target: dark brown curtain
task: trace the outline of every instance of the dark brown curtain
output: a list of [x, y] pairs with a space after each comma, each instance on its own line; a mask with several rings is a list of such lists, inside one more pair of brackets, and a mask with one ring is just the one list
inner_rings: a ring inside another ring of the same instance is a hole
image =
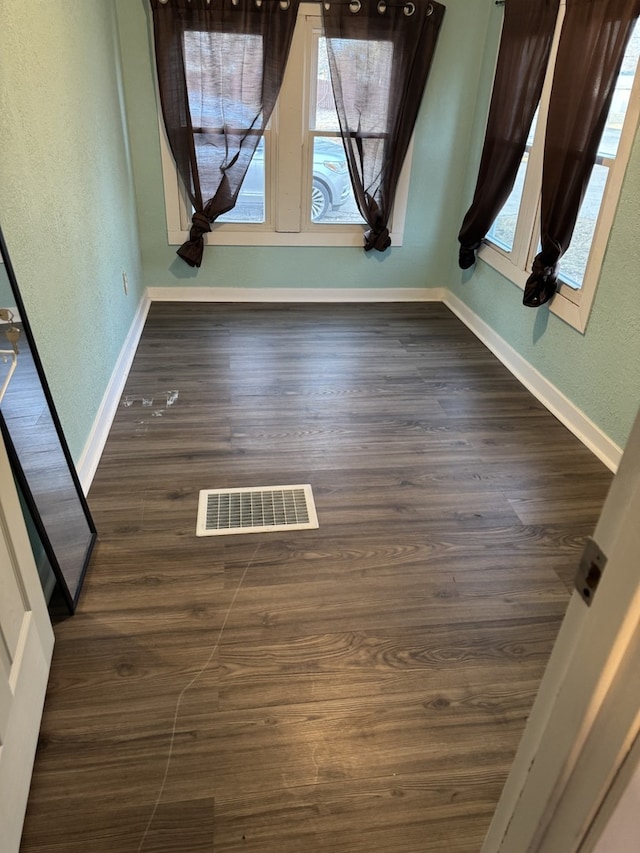
[[511, 193], [525, 149], [534, 114], [539, 102], [548, 62], [559, 6], [559, 0], [505, 0], [505, 14], [485, 139], [474, 197], [471, 206], [465, 216], [458, 238], [460, 243], [459, 264], [463, 270], [474, 265], [476, 251]]
[[341, 134], [345, 147], [354, 194], [360, 211], [369, 226], [365, 236], [365, 250], [385, 250], [391, 243], [388, 227], [396, 188], [427, 80], [445, 10], [443, 5], [425, 0], [403, 3], [387, 3], [376, 0], [356, 0], [350, 3], [336, 0], [323, 3], [323, 18], [331, 78]]
[[273, 110], [281, 85], [297, 15], [299, 0], [203, 0], [150, 0], [153, 14], [156, 61], [161, 105], [168, 139], [178, 172], [194, 210], [189, 240], [176, 252], [190, 265], [200, 267], [204, 246], [203, 235], [211, 230], [210, 225], [216, 218], [234, 207], [238, 193], [256, 147]]
[[569, 246], [582, 200], [585, 194], [609, 111], [625, 50], [636, 20], [640, 14], [640, 0], [567, 0], [567, 8], [558, 50], [545, 139], [541, 210], [541, 250], [534, 260], [532, 273], [525, 286], [523, 302], [527, 306], [536, 307], [550, 300], [557, 288], [558, 262]]

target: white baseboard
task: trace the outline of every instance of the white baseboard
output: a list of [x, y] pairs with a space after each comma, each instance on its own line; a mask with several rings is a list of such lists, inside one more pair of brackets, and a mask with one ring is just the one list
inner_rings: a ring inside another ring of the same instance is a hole
[[616, 473], [623, 451], [610, 438], [555, 386], [548, 380], [455, 295], [447, 290], [444, 303], [487, 347], [528, 390], [590, 450], [613, 472]]
[[354, 303], [444, 301], [448, 290], [444, 288], [352, 288], [345, 289], [333, 288], [263, 288], [203, 287], [150, 287], [145, 291], [149, 301], [202, 302], [247, 302], [264, 303], [268, 302], [281, 303]]
[[141, 300], [117, 360], [94, 421], [92, 428], [77, 465], [77, 472], [84, 494], [88, 493], [111, 427], [144, 325], [150, 304], [146, 294]]

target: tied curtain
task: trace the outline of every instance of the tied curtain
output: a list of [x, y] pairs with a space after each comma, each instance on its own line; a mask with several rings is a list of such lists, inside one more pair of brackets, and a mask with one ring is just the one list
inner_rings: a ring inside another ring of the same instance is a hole
[[[524, 291], [523, 304], [535, 308], [549, 301], [557, 290], [558, 262], [569, 246], [582, 200], [586, 191], [613, 96], [625, 49], [640, 10], [640, 0], [567, 0], [555, 67], [544, 145], [541, 211], [541, 251], [537, 254]], [[479, 176], [472, 204], [464, 219], [459, 236], [460, 247], [459, 264], [464, 270], [474, 264], [476, 251], [511, 192], [525, 146], [531, 120], [538, 104], [554, 31], [558, 0], [506, 0], [504, 26]], [[531, 29], [519, 25], [526, 19], [531, 19]]]
[[625, 51], [640, 10], [640, 0], [568, 0], [555, 68], [545, 140], [541, 203], [541, 250], [534, 259], [532, 272], [525, 286], [523, 304], [534, 308], [549, 301], [556, 291], [558, 280], [558, 262], [569, 246], [580, 209], [589, 181], [610, 108]]
[[559, 0], [505, 0], [504, 21], [484, 144], [476, 187], [472, 203], [464, 218], [458, 238], [460, 243], [459, 264], [463, 270], [475, 264], [476, 252], [511, 193], [526, 146], [528, 135], [542, 91], [558, 13]]
[[250, 162], [275, 105], [283, 77], [297, 15], [300, 0], [151, 0], [157, 72], [160, 100], [168, 140], [178, 172], [194, 211], [189, 239], [176, 253], [191, 266], [200, 267], [204, 248], [204, 237], [217, 217], [233, 208]]
[[396, 189], [415, 123], [428, 76], [445, 10], [443, 5], [425, 0], [393, 3], [382, 0], [336, 0], [322, 3], [323, 22], [332, 87], [352, 184], [359, 210], [369, 227], [365, 234], [365, 250], [385, 251], [391, 244], [388, 226]]

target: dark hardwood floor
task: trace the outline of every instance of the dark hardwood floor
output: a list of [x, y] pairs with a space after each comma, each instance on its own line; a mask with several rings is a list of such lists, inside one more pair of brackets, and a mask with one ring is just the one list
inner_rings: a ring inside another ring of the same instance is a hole
[[[89, 498], [100, 536], [76, 616], [57, 622], [55, 652], [23, 841], [22, 853], [372, 853], [477, 853], [490, 821], [565, 609], [584, 538], [592, 532], [612, 476], [441, 304], [294, 306], [154, 303]], [[320, 527], [310, 531], [195, 538], [196, 509], [199, 489], [308, 483], [313, 486]]]

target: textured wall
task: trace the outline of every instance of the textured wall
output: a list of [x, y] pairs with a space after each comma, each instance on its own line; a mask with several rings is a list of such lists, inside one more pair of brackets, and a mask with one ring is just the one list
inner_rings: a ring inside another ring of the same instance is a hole
[[261, 248], [209, 247], [202, 267], [197, 273], [175, 258], [175, 246], [167, 246], [167, 242], [149, 22], [144, 3], [117, 0], [126, 98], [139, 213], [145, 284], [155, 286], [326, 287], [433, 287], [445, 284], [450, 272], [449, 246], [451, 230], [458, 214], [466, 161], [466, 144], [471, 131], [477, 76], [475, 70], [481, 61], [484, 33], [490, 8], [487, 0], [449, 0], [416, 136], [404, 246], [391, 249], [384, 257], [352, 248]]
[[[125, 128], [113, 0], [2, 0], [0, 35], [0, 219], [27, 310], [72, 455], [79, 458], [139, 300], [141, 276], [136, 217]], [[129, 297], [124, 296], [121, 271], [127, 271], [130, 286]]]
[[[580, 333], [550, 313], [546, 307], [537, 310], [522, 307], [522, 291], [486, 264], [479, 262], [471, 276], [457, 269], [457, 242], [454, 248], [450, 287], [473, 310], [584, 412], [615, 442], [624, 446], [640, 403], [640, 292], [639, 288], [640, 246], [638, 227], [640, 220], [640, 134], [637, 133], [586, 334]], [[472, 196], [482, 144], [498, 38], [501, 12], [497, 9], [493, 14], [483, 69], [465, 191], [459, 214], [460, 223]]]

